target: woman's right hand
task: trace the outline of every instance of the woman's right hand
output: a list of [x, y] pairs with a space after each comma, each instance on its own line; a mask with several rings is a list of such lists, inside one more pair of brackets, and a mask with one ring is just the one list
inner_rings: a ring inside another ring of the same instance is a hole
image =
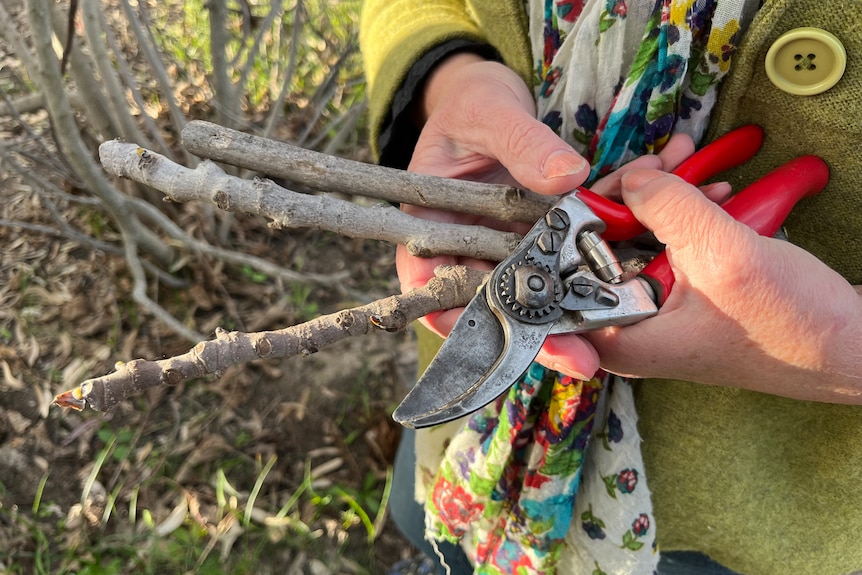
[[[513, 185], [545, 195], [563, 195], [584, 183], [589, 174], [589, 165], [575, 150], [537, 119], [533, 97], [529, 89], [515, 72], [501, 64], [487, 61], [472, 53], [458, 53], [444, 60], [430, 73], [414, 112], [415, 120], [422, 129], [409, 167], [410, 171], [444, 177]], [[544, 365], [576, 377], [591, 377], [599, 367], [597, 352], [583, 338], [572, 335], [550, 336], [537, 359]], [[491, 270], [498, 263], [451, 256], [420, 258], [410, 255], [404, 246], [399, 246], [395, 258], [403, 292], [426, 285], [438, 265], [465, 265], [479, 269]], [[611, 196], [618, 194], [621, 175], [633, 167], [669, 170], [694, 151], [689, 138], [673, 138], [660, 156], [644, 156], [596, 183], [592, 190]], [[402, 209], [413, 216], [441, 222], [479, 225], [526, 234], [530, 225], [506, 223], [484, 217], [406, 205]], [[424, 324], [439, 335], [447, 336], [463, 309], [456, 309], [431, 314], [422, 320]]]
[[[468, 180], [511, 184], [543, 194], [556, 195], [570, 191], [584, 182], [589, 173], [588, 163], [548, 127], [535, 119], [535, 109], [531, 92], [517, 74], [502, 64], [486, 61], [474, 54], [460, 53], [449, 57], [433, 70], [425, 84], [422, 97], [414, 111], [416, 121], [423, 127], [408, 169], [414, 172]], [[420, 258], [409, 255], [403, 246], [398, 246], [396, 261], [403, 292], [424, 286], [433, 275], [434, 268], [440, 264], [465, 265], [480, 269], [492, 269], [497, 263], [450, 256]], [[406, 205], [402, 209], [413, 216], [444, 222], [479, 225], [525, 233], [530, 227], [524, 224], [507, 224], [487, 218]], [[557, 346], [559, 352], [571, 357], [569, 370], [581, 375], [591, 375], [598, 367], [598, 356], [583, 339], [571, 335]], [[430, 314], [422, 322], [440, 336], [447, 336], [462, 310], [458, 309]]]

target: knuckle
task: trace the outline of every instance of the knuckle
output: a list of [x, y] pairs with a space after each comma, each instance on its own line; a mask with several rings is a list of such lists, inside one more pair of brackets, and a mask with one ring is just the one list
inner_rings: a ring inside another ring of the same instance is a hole
[[514, 157], [520, 157], [530, 153], [532, 151], [536, 150], [536, 144], [548, 136], [546, 126], [537, 121], [529, 120], [522, 120], [507, 126], [500, 139], [505, 144], [505, 148], [508, 153]]

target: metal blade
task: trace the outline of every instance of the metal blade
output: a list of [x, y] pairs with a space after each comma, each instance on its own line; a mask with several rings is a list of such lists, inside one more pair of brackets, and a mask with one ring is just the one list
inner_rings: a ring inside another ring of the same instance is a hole
[[[503, 393], [524, 373], [538, 353], [553, 324], [524, 326], [505, 316], [498, 317], [487, 303], [486, 290], [482, 290], [469, 304], [431, 364], [393, 414], [393, 418], [402, 425], [418, 428], [441, 424], [469, 414], [492, 402]], [[509, 321], [517, 328], [510, 329]]]
[[504, 333], [499, 321], [489, 307], [483, 290], [471, 300], [450, 334], [425, 372], [395, 411], [392, 418], [406, 427], [425, 427], [420, 423], [423, 418], [445, 409], [468, 391], [473, 383], [480, 380], [505, 350]]

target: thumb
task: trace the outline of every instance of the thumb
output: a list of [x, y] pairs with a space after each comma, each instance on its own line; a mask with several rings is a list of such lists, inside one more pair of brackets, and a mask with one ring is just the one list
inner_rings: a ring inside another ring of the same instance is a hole
[[551, 128], [524, 111], [510, 115], [507, 122], [493, 121], [488, 124], [493, 127], [487, 132], [486, 148], [509, 172], [522, 186], [537, 193], [555, 195], [569, 192], [584, 182], [589, 174], [590, 164], [555, 133]]
[[621, 182], [623, 199], [638, 220], [653, 232], [658, 240], [664, 243], [676, 271], [698, 269], [714, 270], [722, 262], [733, 261], [733, 256], [756, 235], [754, 231], [737, 221], [709, 199], [697, 188], [677, 177], [658, 170], [637, 170], [624, 175]]

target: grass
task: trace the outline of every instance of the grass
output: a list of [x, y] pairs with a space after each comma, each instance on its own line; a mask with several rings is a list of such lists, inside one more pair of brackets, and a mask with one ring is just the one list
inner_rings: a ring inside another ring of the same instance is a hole
[[[28, 516], [16, 509], [0, 508], [0, 522], [16, 532], [15, 547], [0, 550], [0, 560], [5, 566], [4, 573], [54, 574], [59, 573], [196, 573], [205, 574], [282, 572], [286, 562], [301, 556], [324, 556], [345, 550], [348, 540], [356, 547], [350, 532], [358, 526], [364, 531], [365, 553], [369, 553], [383, 525], [391, 484], [391, 473], [382, 487], [372, 475], [366, 478], [360, 489], [328, 484], [313, 476], [311, 461], [305, 461], [303, 481], [295, 489], [276, 494], [280, 504], [274, 506], [266, 485], [278, 458], [271, 455], [262, 466], [258, 460], [255, 483], [247, 494], [234, 485], [245, 480], [216, 465], [211, 485], [191, 490], [177, 486], [176, 506], [166, 516], [141, 504], [158, 488], [158, 475], [136, 485], [125, 482], [139, 468], [122, 475], [110, 493], [104, 490], [114, 464], [129, 464], [133, 448], [129, 441], [139, 433], [126, 427], [111, 431], [105, 426], [97, 435], [105, 440], [86, 477], [79, 500], [67, 517], [57, 517], [57, 506], [43, 500], [42, 493], [51, 473], [43, 475]], [[351, 564], [353, 572], [369, 572], [358, 564]], [[52, 529], [45, 529], [45, 520], [52, 520]]]

